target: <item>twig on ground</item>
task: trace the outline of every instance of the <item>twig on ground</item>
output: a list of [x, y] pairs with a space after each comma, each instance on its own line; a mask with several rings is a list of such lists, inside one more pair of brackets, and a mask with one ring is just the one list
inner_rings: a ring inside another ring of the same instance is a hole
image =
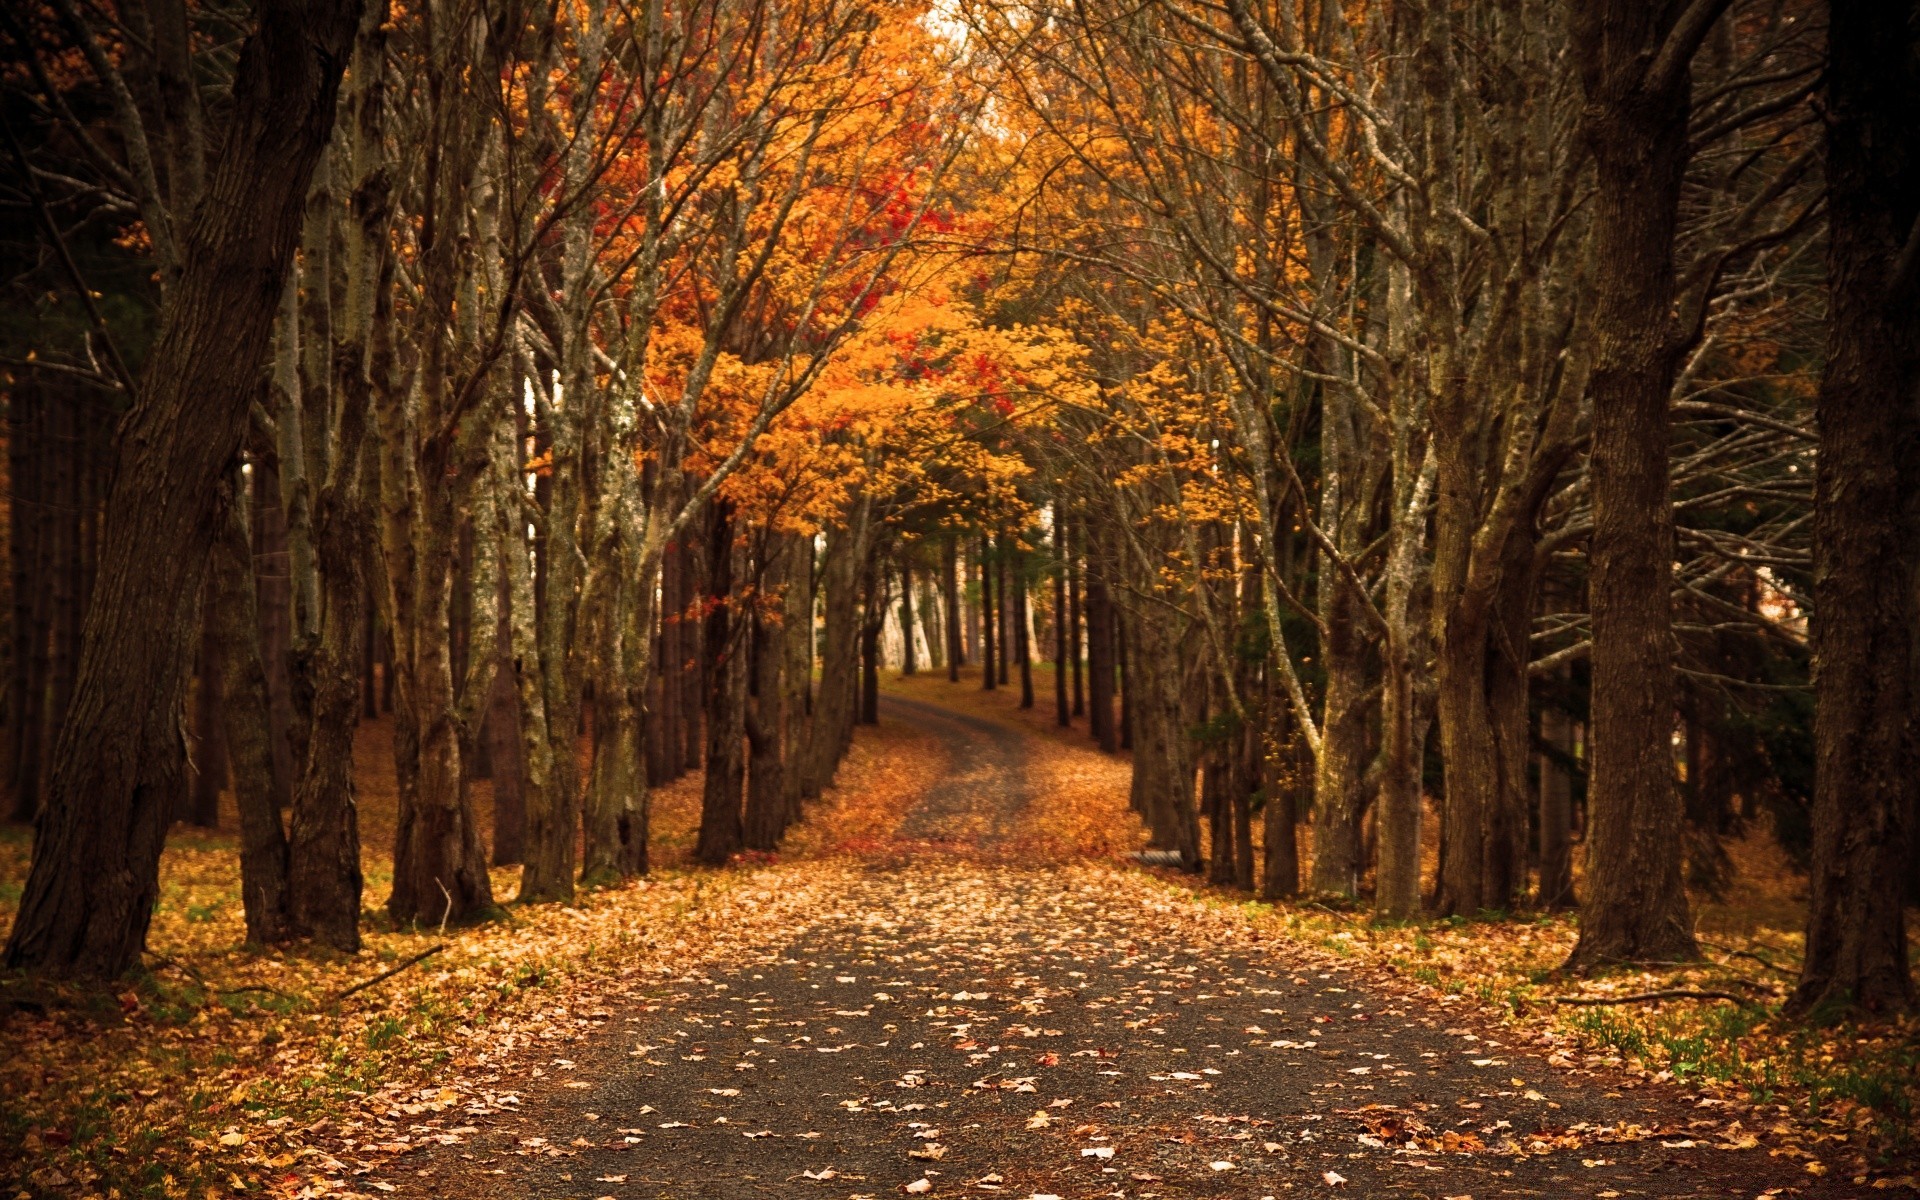
[[205, 977], [192, 967], [155, 952], [147, 951], [148, 955], [160, 966], [171, 968], [192, 978], [203, 990], [210, 992], [214, 990]]
[[374, 986], [415, 965], [427, 958], [446, 949], [446, 944], [438, 944], [404, 961], [392, 968], [378, 975], [344, 990], [331, 997], [325, 1002], [325, 1006], [330, 1006], [354, 994]]
[[1669, 989], [1614, 997], [1554, 997], [1552, 1002], [1558, 1005], [1577, 1006], [1606, 1006], [1673, 999], [1699, 999], [1724, 1000], [1743, 1005], [1753, 1005], [1753, 1001], [1731, 993], [1718, 991], [1686, 989]]

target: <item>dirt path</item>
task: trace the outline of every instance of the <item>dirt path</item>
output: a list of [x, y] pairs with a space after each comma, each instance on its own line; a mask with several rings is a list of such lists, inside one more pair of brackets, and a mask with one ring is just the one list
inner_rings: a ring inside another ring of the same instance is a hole
[[1029, 795], [1022, 772], [1031, 736], [1006, 726], [890, 697], [886, 718], [920, 724], [954, 760], [952, 772], [908, 813], [901, 832], [953, 852], [873, 861], [807, 935], [746, 960], [694, 969], [524, 1074], [504, 1111], [414, 1127], [425, 1149], [404, 1155], [367, 1182], [402, 1195], [734, 1200], [754, 1196], [1268, 1197], [1318, 1195], [1666, 1197], [1853, 1194], [1843, 1181], [1813, 1178], [1759, 1149], [1723, 1149], [1725, 1120], [1644, 1089], [1610, 1091], [1417, 1003], [1371, 990], [1289, 946], [1249, 944], [1141, 877], [1104, 866], [1024, 868], [966, 854], [969, 846], [1000, 851]]

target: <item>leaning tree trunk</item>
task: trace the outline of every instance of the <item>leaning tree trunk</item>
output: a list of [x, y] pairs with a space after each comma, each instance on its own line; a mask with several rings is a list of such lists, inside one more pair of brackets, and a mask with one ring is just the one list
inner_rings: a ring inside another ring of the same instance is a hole
[[168, 297], [133, 407], [124, 421], [72, 701], [56, 747], [30, 872], [5, 952], [5, 965], [59, 975], [116, 976], [134, 964], [143, 947], [158, 890], [158, 866], [166, 823], [184, 768], [179, 726], [183, 686], [190, 667], [201, 588], [221, 521], [220, 475], [232, 465], [247, 425], [313, 167], [329, 139], [337, 91], [362, 7], [357, 0], [261, 0], [257, 29], [241, 49], [232, 90], [232, 123], [205, 194], [184, 234], [181, 273]]
[[1673, 777], [1671, 742], [1675, 718], [1670, 609], [1673, 537], [1669, 490], [1669, 399], [1683, 343], [1674, 329], [1674, 239], [1688, 148], [1691, 49], [1676, 41], [1679, 4], [1648, 5], [1638, 0], [1594, 0], [1572, 17], [1574, 48], [1586, 97], [1585, 132], [1595, 156], [1595, 258], [1606, 266], [1595, 281], [1592, 322], [1596, 349], [1590, 379], [1593, 421], [1589, 466], [1594, 525], [1590, 551], [1589, 607], [1592, 619], [1592, 772], [1588, 810], [1588, 880], [1580, 936], [1568, 965], [1582, 971], [1615, 961], [1684, 961], [1698, 956], [1682, 874], [1682, 812]]
[[1828, 359], [1815, 409], [1821, 438], [1817, 467], [1813, 636], [1817, 699], [1814, 840], [1805, 965], [1790, 1006], [1799, 1011], [1855, 1006], [1884, 1014], [1914, 1002], [1904, 912], [1908, 848], [1916, 819], [1914, 580], [1920, 557], [1915, 497], [1920, 495], [1920, 289], [1912, 232], [1920, 218], [1920, 150], [1913, 139], [1920, 112], [1920, 69], [1910, 5], [1830, 5], [1826, 132], [1829, 223]]
[[804, 785], [805, 797], [814, 797], [831, 784], [856, 716], [855, 705], [858, 663], [860, 566], [866, 555], [866, 530], [871, 501], [863, 497], [856, 501], [844, 526], [828, 532], [822, 584], [825, 595], [820, 684], [814, 709]]

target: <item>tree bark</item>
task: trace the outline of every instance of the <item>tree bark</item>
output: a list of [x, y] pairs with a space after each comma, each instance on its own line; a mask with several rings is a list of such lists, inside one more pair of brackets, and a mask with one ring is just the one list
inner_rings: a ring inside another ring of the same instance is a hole
[[1916, 29], [1910, 5], [1852, 5], [1830, 4], [1826, 137], [1829, 234], [1828, 356], [1815, 409], [1821, 438], [1817, 463], [1813, 638], [1817, 706], [1813, 858], [1804, 968], [1789, 1007], [1800, 1012], [1858, 1009], [1884, 1014], [1911, 1007], [1915, 999], [1905, 925], [1908, 855], [1920, 793], [1913, 722], [1916, 620], [1915, 581], [1920, 565], [1920, 275], [1914, 260], [1914, 231], [1920, 227], [1920, 154], [1913, 137], [1920, 111]]
[[1322, 746], [1315, 770], [1311, 888], [1317, 894], [1356, 896], [1361, 870], [1360, 820], [1365, 801], [1364, 779], [1371, 708], [1367, 698], [1366, 649], [1358, 598], [1352, 595], [1350, 584], [1328, 565], [1323, 565], [1322, 586], [1330, 593], [1321, 611], [1327, 631], [1321, 643], [1321, 658], [1326, 680], [1323, 705]]
[[786, 690], [784, 684], [785, 655], [782, 624], [784, 593], [790, 583], [786, 574], [793, 558], [786, 538], [769, 530], [762, 535], [761, 563], [751, 618], [751, 664], [746, 726], [750, 751], [744, 837], [747, 848], [766, 852], [776, 849], [788, 822], [788, 801], [785, 782], [787, 751]]
[[1090, 733], [1103, 751], [1110, 754], [1117, 753], [1119, 746], [1118, 729], [1114, 713], [1114, 653], [1115, 647], [1114, 612], [1103, 572], [1089, 571], [1087, 579], [1086, 615], [1087, 633], [1088, 700], [1090, 716]]
[[230, 507], [226, 529], [215, 547], [208, 587], [209, 633], [222, 668], [220, 684], [225, 702], [226, 733], [241, 838], [240, 859], [243, 905], [248, 943], [267, 946], [288, 941], [297, 934], [292, 915], [289, 845], [274, 784], [264, 669], [259, 657], [254, 572], [244, 507], [236, 502]]
[[121, 427], [120, 454], [102, 533], [101, 564], [85, 627], [72, 707], [61, 732], [28, 880], [6, 950], [5, 965], [56, 975], [114, 977], [133, 965], [142, 949], [158, 888], [158, 864], [168, 811], [185, 765], [178, 733], [183, 684], [191, 661], [197, 607], [221, 513], [220, 475], [232, 465], [245, 430], [313, 168], [329, 137], [338, 88], [361, 8], [357, 0], [262, 0], [256, 30], [241, 49], [232, 90], [234, 115], [205, 196], [184, 233], [183, 268], [166, 303], [133, 407]]
[[1057, 500], [1054, 505], [1054, 604], [1053, 608], [1054, 646], [1054, 688], [1057, 725], [1070, 728], [1071, 716], [1068, 695], [1068, 684], [1067, 557], [1063, 509]]
[[786, 726], [782, 736], [785, 755], [782, 775], [786, 809], [785, 824], [790, 826], [802, 819], [805, 794], [805, 754], [817, 727], [812, 711], [812, 679], [814, 668], [814, 536], [802, 535], [792, 539], [789, 547], [788, 583], [783, 598], [782, 645], [785, 658], [781, 681], [787, 695], [781, 711]]
[[884, 626], [888, 604], [886, 570], [876, 557], [864, 573], [866, 593], [860, 643], [860, 691], [859, 720], [861, 724], [878, 725], [878, 682], [881, 632]]
[[716, 500], [712, 506], [708, 559], [709, 569], [704, 636], [708, 685], [706, 768], [695, 857], [705, 865], [723, 865], [743, 848], [743, 789], [745, 774], [743, 747], [750, 638], [736, 606], [735, 584], [740, 559], [731, 504]]
[[1539, 837], [1540, 841], [1537, 904], [1542, 910], [1553, 911], [1574, 906], [1571, 864], [1571, 780], [1563, 760], [1572, 756], [1571, 722], [1563, 708], [1551, 700], [1541, 710], [1541, 740], [1553, 752], [1540, 755]]
[[39, 469], [42, 459], [41, 415], [44, 404], [38, 382], [30, 378], [21, 381], [9, 394], [8, 426], [11, 599], [11, 645], [8, 701], [10, 810], [11, 820], [33, 821], [40, 807], [42, 749], [41, 690], [35, 683], [34, 659], [44, 641], [40, 624], [46, 597], [35, 568], [46, 519], [46, 509], [39, 490]]
[[1008, 573], [1012, 576], [1011, 593], [1011, 616], [1014, 628], [1014, 656], [1018, 664], [1021, 688], [1020, 708], [1025, 710], [1034, 708], [1035, 698], [1032, 675], [1032, 656], [1029, 641], [1029, 607], [1023, 561], [1015, 560]]
[[201, 646], [196, 667], [192, 703], [194, 745], [190, 760], [191, 784], [184, 819], [203, 828], [217, 828], [219, 824], [219, 800], [227, 784], [228, 772], [227, 749], [222, 729], [223, 709], [220, 683], [221, 665], [218, 655], [220, 648], [211, 628], [216, 618], [208, 605], [203, 604]]
[[908, 550], [904, 547], [901, 553], [900, 576], [902, 590], [900, 606], [900, 623], [903, 640], [903, 652], [902, 673], [905, 677], [917, 674], [914, 610], [912, 590], [912, 567]]
[[983, 690], [995, 690], [997, 663], [995, 628], [997, 611], [993, 585], [993, 571], [989, 558], [989, 539], [983, 535], [980, 540], [980, 614], [982, 625], [982, 644]]
[[1600, 0], [1578, 7], [1570, 21], [1585, 99], [1584, 131], [1595, 157], [1594, 255], [1606, 267], [1595, 279], [1592, 326], [1596, 349], [1589, 383], [1594, 426], [1589, 463], [1594, 526], [1590, 549], [1589, 609], [1592, 615], [1592, 773], [1589, 797], [1587, 894], [1570, 967], [1581, 972], [1612, 962], [1689, 960], [1699, 955], [1682, 878], [1681, 810], [1673, 779], [1671, 741], [1674, 725], [1670, 600], [1674, 540], [1669, 495], [1669, 398], [1684, 341], [1674, 326], [1674, 240], [1688, 145], [1692, 52], [1724, 0], [1694, 0], [1684, 8], [1677, 0]]
[[863, 496], [855, 500], [842, 527], [829, 530], [821, 582], [824, 593], [824, 623], [822, 632], [821, 675], [808, 750], [805, 796], [813, 798], [830, 785], [852, 731], [857, 712], [860, 625], [859, 604], [861, 566], [866, 555], [867, 528], [870, 518], [871, 500]]
[[942, 579], [948, 680], [958, 682], [961, 668], [965, 662], [965, 650], [962, 638], [962, 620], [958, 572], [958, 551], [954, 535], [949, 534], [944, 541]]

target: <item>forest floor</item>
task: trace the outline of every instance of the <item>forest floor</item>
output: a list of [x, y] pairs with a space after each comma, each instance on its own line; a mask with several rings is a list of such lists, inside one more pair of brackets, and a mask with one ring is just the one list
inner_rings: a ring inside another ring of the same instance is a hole
[[[664, 852], [654, 879], [460, 930], [371, 930], [361, 959], [238, 950], [228, 840], [189, 835], [170, 848], [149, 976], [108, 1003], [17, 995], [0, 1028], [0, 1162], [17, 1161], [19, 1194], [634, 1197], [997, 1195], [1024, 1197], [1501, 1196], [1836, 1196], [1913, 1194], [1903, 1167], [1919, 1063], [1913, 1028], [1776, 1030], [1764, 1002], [1556, 1009], [1550, 998], [1723, 981], [1730, 967], [1582, 982], [1551, 978], [1572, 930], [1565, 917], [1385, 927], [1314, 905], [1272, 907], [1124, 860], [1141, 842], [1125, 809], [1126, 767], [1012, 698], [925, 677], [890, 683], [879, 728], [863, 729], [838, 783], [780, 854], [711, 873], [685, 869], [698, 781], [656, 793]], [[0, 906], [17, 897], [25, 840], [0, 841]], [[339, 990], [441, 944], [447, 948], [379, 986], [330, 1003]], [[1749, 919], [1749, 946], [1784, 939]]]

